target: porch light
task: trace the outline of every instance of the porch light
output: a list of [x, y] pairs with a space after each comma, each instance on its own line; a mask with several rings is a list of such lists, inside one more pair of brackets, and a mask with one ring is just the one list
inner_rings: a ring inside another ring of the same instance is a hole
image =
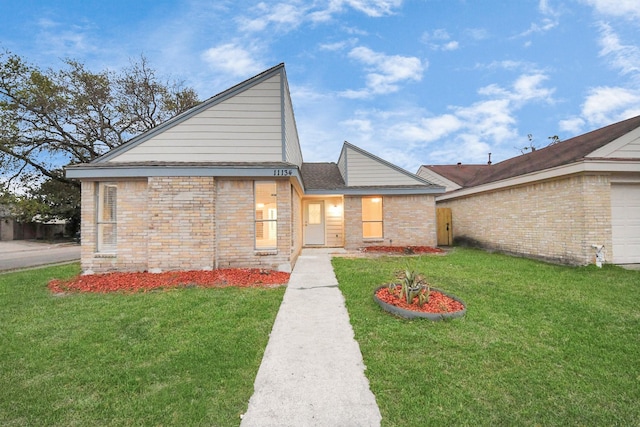
[[256, 206], [256, 208], [261, 209], [262, 209], [266, 206], [265, 205], [264, 203], [257, 203]]
[[377, 197], [375, 197], [370, 200], [374, 203], [379, 203], [381, 200], [381, 198]]

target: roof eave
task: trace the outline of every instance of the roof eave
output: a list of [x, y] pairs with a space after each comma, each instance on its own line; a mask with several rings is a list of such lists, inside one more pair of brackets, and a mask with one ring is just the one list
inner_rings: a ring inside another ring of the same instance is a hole
[[489, 191], [493, 191], [515, 186], [528, 184], [541, 181], [579, 173], [618, 173], [633, 172], [638, 173], [640, 159], [581, 159], [580, 161], [552, 168], [536, 171], [526, 174], [501, 180], [448, 192], [437, 197], [437, 201], [444, 201], [472, 195]]

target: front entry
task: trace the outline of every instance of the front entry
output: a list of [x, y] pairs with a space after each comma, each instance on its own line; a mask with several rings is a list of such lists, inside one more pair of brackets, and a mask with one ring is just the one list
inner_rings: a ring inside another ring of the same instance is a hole
[[324, 201], [320, 200], [310, 200], [308, 201], [304, 201], [304, 245], [325, 245], [325, 228], [324, 205]]

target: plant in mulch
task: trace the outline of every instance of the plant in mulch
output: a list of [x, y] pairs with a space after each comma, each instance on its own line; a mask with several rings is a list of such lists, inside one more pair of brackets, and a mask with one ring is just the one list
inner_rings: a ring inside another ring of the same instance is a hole
[[406, 310], [428, 313], [451, 313], [464, 310], [464, 304], [440, 291], [432, 289], [430, 285], [424, 276], [407, 268], [396, 275], [397, 281], [381, 287], [375, 293], [376, 297], [383, 302], [400, 308]]
[[173, 271], [161, 273], [138, 272], [130, 273], [119, 272], [90, 275], [81, 275], [68, 280], [62, 280], [54, 279], [48, 283], [48, 288], [54, 293], [90, 292], [97, 293], [120, 292], [145, 292], [154, 290], [196, 286], [201, 287], [272, 287], [286, 284], [289, 280], [290, 274], [288, 273], [262, 269], [219, 269], [210, 271]]
[[398, 254], [406, 255], [421, 254], [436, 254], [445, 253], [442, 249], [434, 247], [426, 246], [368, 246], [360, 249], [361, 252], [366, 253], [375, 253]]

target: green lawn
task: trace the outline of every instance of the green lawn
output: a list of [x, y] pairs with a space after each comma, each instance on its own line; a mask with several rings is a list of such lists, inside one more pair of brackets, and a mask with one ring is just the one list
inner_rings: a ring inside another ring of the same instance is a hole
[[[609, 266], [572, 268], [467, 249], [457, 248], [450, 255], [403, 258], [353, 259], [335, 258], [333, 263], [367, 368], [366, 372], [383, 416], [384, 426], [443, 426], [448, 425], [519, 426], [639, 426], [640, 420], [640, 273]], [[467, 302], [467, 317], [444, 322], [410, 321], [395, 318], [381, 311], [371, 298], [374, 288], [394, 278], [394, 272], [408, 266], [426, 274], [432, 284], [458, 296]]]
[[0, 275], [0, 426], [110, 426], [167, 425], [186, 426], [238, 425], [253, 390], [253, 384], [284, 289], [192, 288], [131, 294], [78, 294], [53, 297], [45, 287], [50, 278], [68, 278], [78, 273], [79, 266], [69, 265]]

